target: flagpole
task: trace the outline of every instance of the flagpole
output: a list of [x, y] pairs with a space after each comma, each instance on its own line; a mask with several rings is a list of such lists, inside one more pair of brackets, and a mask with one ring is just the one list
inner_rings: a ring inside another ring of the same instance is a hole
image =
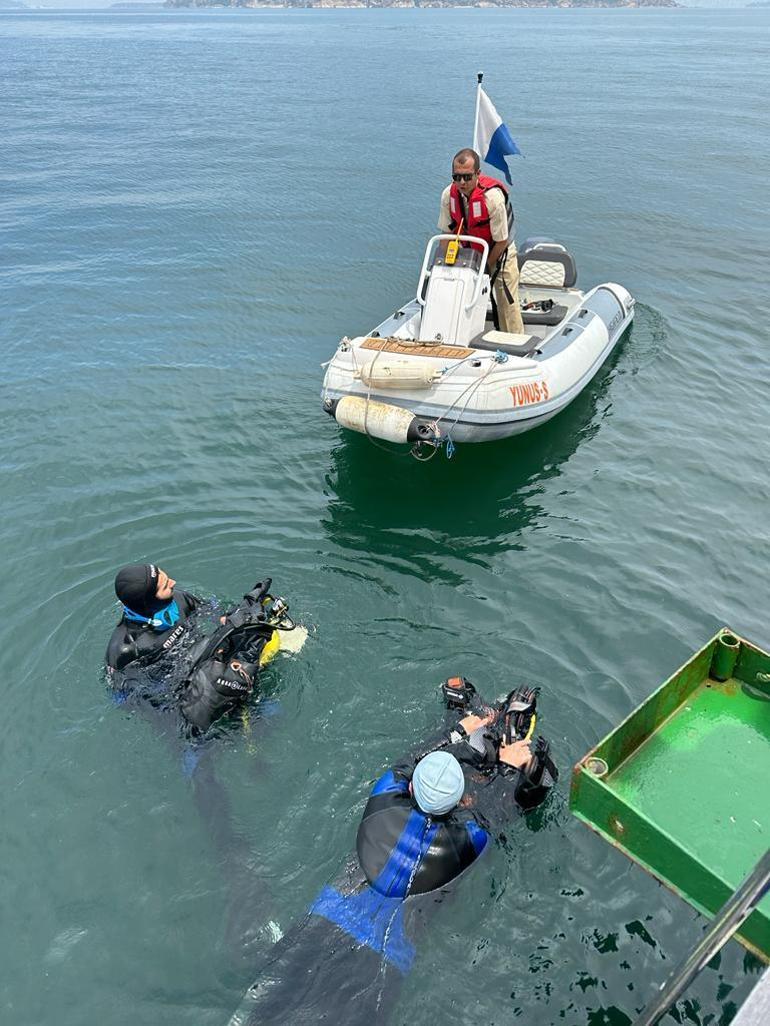
[[477, 89], [475, 114], [473, 140], [473, 146], [476, 150], [478, 134], [478, 124], [480, 104], [480, 99], [481, 85], [483, 78], [483, 72], [477, 72]]

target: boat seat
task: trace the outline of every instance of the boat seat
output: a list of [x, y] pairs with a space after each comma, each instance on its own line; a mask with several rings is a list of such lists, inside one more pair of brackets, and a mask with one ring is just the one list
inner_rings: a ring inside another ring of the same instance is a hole
[[541, 310], [522, 310], [522, 318], [524, 324], [554, 326], [560, 323], [568, 313], [568, 307], [561, 305], [555, 304], [549, 311], [545, 312]]
[[474, 349], [481, 349], [495, 351], [499, 350], [510, 355], [525, 356], [536, 351], [541, 341], [537, 336], [525, 334], [517, 334], [494, 330], [485, 333], [479, 338], [474, 340], [471, 344]]
[[520, 276], [520, 285], [527, 286], [553, 288], [573, 288], [577, 279], [577, 273], [574, 258], [563, 246], [547, 239], [536, 237], [525, 241], [517, 254]]

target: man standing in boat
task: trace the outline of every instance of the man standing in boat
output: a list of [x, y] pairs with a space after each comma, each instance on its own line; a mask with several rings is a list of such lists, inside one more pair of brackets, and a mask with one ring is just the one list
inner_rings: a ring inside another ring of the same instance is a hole
[[463, 148], [454, 156], [452, 166], [452, 184], [445, 189], [441, 198], [441, 209], [438, 227], [442, 233], [455, 232], [462, 222], [462, 234], [477, 237], [487, 242], [489, 249], [487, 268], [493, 287], [493, 304], [496, 310], [495, 324], [501, 330], [511, 333], [523, 333], [524, 329], [518, 292], [519, 274], [515, 244], [509, 229], [509, 212], [508, 189], [500, 181], [480, 173], [480, 156], [474, 149]]

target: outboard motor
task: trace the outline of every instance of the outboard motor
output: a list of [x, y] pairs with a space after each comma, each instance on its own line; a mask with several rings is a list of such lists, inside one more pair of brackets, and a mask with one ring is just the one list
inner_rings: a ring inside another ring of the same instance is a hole
[[439, 235], [432, 238], [427, 247], [416, 298], [423, 308], [419, 337], [421, 341], [465, 346], [484, 332], [490, 291], [489, 278], [485, 271], [488, 246], [483, 240], [468, 236]]

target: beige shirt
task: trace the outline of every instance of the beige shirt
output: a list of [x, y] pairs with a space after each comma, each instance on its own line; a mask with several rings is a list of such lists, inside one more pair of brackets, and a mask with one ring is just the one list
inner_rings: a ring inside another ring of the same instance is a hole
[[[498, 187], [485, 192], [485, 197], [490, 220], [490, 228], [492, 239], [496, 242], [508, 239], [508, 224], [504, 196]], [[451, 220], [450, 207], [450, 192], [451, 186], [447, 186], [442, 194], [440, 214], [438, 225], [440, 232], [449, 233]], [[467, 204], [461, 192], [460, 197], [464, 210], [467, 211]]]

